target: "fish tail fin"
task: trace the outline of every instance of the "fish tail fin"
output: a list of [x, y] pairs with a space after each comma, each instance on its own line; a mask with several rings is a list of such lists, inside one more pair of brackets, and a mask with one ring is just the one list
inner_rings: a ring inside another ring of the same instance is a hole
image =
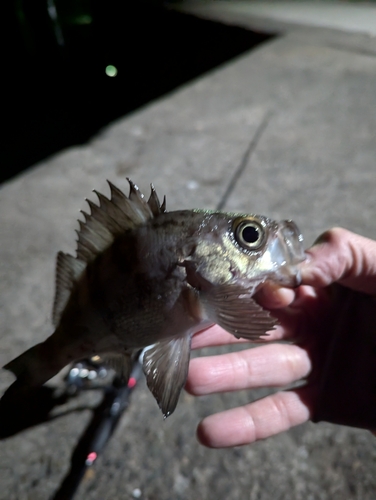
[[44, 342], [43, 342], [32, 347], [5, 365], [3, 368], [13, 373], [17, 378], [17, 382], [30, 387], [35, 387], [41, 385], [58, 373], [67, 364], [67, 361], [63, 361], [60, 356], [51, 356], [51, 337]]
[[40, 353], [42, 344], [37, 344], [20, 355], [5, 365], [3, 368], [11, 372], [19, 379], [30, 379], [30, 376], [32, 376], [33, 366], [36, 367], [40, 358]]

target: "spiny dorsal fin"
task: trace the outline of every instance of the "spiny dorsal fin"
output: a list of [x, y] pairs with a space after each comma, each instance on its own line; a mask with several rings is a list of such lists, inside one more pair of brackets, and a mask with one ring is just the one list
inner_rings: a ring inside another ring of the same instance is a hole
[[151, 193], [149, 198], [147, 202], [154, 216], [155, 217], [161, 213], [167, 212], [166, 211], [166, 199], [165, 195], [163, 201], [162, 205], [161, 205], [157, 194], [153, 184], [150, 185], [151, 189]]
[[165, 198], [161, 207], [157, 196], [153, 187], [151, 187], [151, 194], [148, 201], [145, 200], [143, 195], [135, 184], [129, 179], [127, 179], [130, 185], [130, 192], [128, 197], [119, 189], [115, 185], [108, 181], [111, 193], [110, 199], [95, 190], [99, 200], [99, 206], [91, 201], [87, 200], [90, 208], [90, 214], [83, 212], [86, 221], [79, 221], [80, 228], [77, 232], [78, 236], [77, 245], [77, 258], [88, 263], [95, 259], [98, 254], [102, 252], [111, 245], [116, 237], [125, 231], [137, 226], [158, 215], [166, 211]]
[[158, 197], [152, 185], [150, 199], [146, 202], [138, 187], [129, 179], [127, 179], [130, 185], [130, 193], [128, 197], [108, 180], [111, 192], [110, 199], [94, 190], [98, 197], [99, 206], [90, 200], [86, 200], [90, 209], [90, 214], [82, 211], [85, 221], [78, 221], [80, 228], [77, 232], [78, 238], [77, 243], [76, 258], [60, 251], [57, 256], [56, 271], [56, 287], [53, 311], [53, 325], [57, 325], [68, 301], [73, 288], [88, 263], [94, 260], [96, 256], [112, 244], [116, 237], [125, 231], [145, 222], [150, 219], [166, 211], [165, 197], [162, 205], [160, 205]]
[[52, 318], [54, 326], [57, 326], [63, 311], [69, 299], [72, 288], [86, 266], [84, 262], [68, 254], [58, 251], [56, 265], [56, 286]]

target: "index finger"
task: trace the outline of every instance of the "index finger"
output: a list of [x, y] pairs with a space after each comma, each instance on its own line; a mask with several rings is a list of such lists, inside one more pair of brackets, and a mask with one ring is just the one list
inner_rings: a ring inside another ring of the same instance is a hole
[[341, 228], [334, 228], [327, 231], [320, 236], [315, 245], [306, 251], [309, 259], [301, 264], [301, 271], [303, 284], [309, 285], [322, 288], [336, 282], [360, 292], [372, 294], [376, 294], [376, 242], [370, 239]]
[[[213, 326], [194, 335], [192, 341], [191, 347], [193, 350], [208, 347], [214, 347], [250, 343], [250, 341], [242, 338], [238, 339], [233, 335], [229, 333], [219, 326], [214, 324]], [[293, 322], [291, 322], [286, 326], [276, 325], [275, 329], [267, 332], [256, 341], [251, 343], [266, 343], [281, 340], [288, 340], [295, 336], [295, 328]]]

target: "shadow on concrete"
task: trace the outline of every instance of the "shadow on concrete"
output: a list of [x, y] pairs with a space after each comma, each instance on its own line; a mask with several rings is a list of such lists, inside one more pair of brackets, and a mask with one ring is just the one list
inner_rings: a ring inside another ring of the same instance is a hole
[[8, 390], [0, 400], [0, 440], [5, 439], [31, 427], [36, 426], [51, 420], [51, 412], [54, 408], [67, 402], [68, 398], [65, 393], [57, 398], [55, 389], [46, 386], [42, 386], [32, 390], [24, 391], [21, 397], [16, 398], [12, 396], [11, 391]]
[[[102, 386], [88, 385], [86, 389], [99, 390], [102, 394], [101, 402], [95, 407], [81, 406], [52, 415], [52, 411], [64, 404], [70, 399], [79, 396], [85, 385], [78, 375], [76, 380], [70, 379], [70, 388], [76, 388], [72, 393], [67, 382], [64, 393], [53, 388], [45, 386], [31, 388], [16, 380], [6, 391], [0, 400], [0, 440], [13, 436], [27, 429], [53, 420], [71, 413], [77, 413], [88, 409], [92, 410], [92, 416], [90, 421], [77, 443], [71, 455], [70, 468], [54, 495], [52, 500], [69, 500], [73, 498], [87, 469], [93, 465], [111, 437], [123, 413], [127, 410], [131, 395], [143, 373], [138, 355], [134, 362], [129, 380], [126, 382], [116, 377], [113, 378], [111, 383]], [[64, 380], [68, 382], [69, 377]]]

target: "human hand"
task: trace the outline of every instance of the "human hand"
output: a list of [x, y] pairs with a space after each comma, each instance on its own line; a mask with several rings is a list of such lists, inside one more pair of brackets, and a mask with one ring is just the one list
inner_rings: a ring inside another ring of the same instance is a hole
[[[376, 355], [372, 349], [376, 342], [376, 313], [372, 296], [376, 294], [376, 242], [342, 229], [337, 228], [327, 231], [307, 253], [308, 259], [301, 265], [302, 285], [295, 290], [265, 287], [259, 293], [258, 301], [278, 318], [280, 325], [266, 337], [266, 341], [281, 340], [295, 341], [295, 344], [272, 344], [217, 356], [197, 358], [191, 361], [186, 390], [193, 394], [199, 395], [264, 387], [282, 387], [302, 379], [307, 378], [306, 385], [287, 391], [279, 391], [255, 402], [206, 417], [198, 426], [198, 438], [205, 446], [224, 447], [247, 444], [273, 435], [309, 420], [323, 420], [370, 428], [376, 428], [376, 417], [372, 403]], [[192, 347], [197, 348], [245, 342], [236, 340], [217, 325], [193, 337]]]

